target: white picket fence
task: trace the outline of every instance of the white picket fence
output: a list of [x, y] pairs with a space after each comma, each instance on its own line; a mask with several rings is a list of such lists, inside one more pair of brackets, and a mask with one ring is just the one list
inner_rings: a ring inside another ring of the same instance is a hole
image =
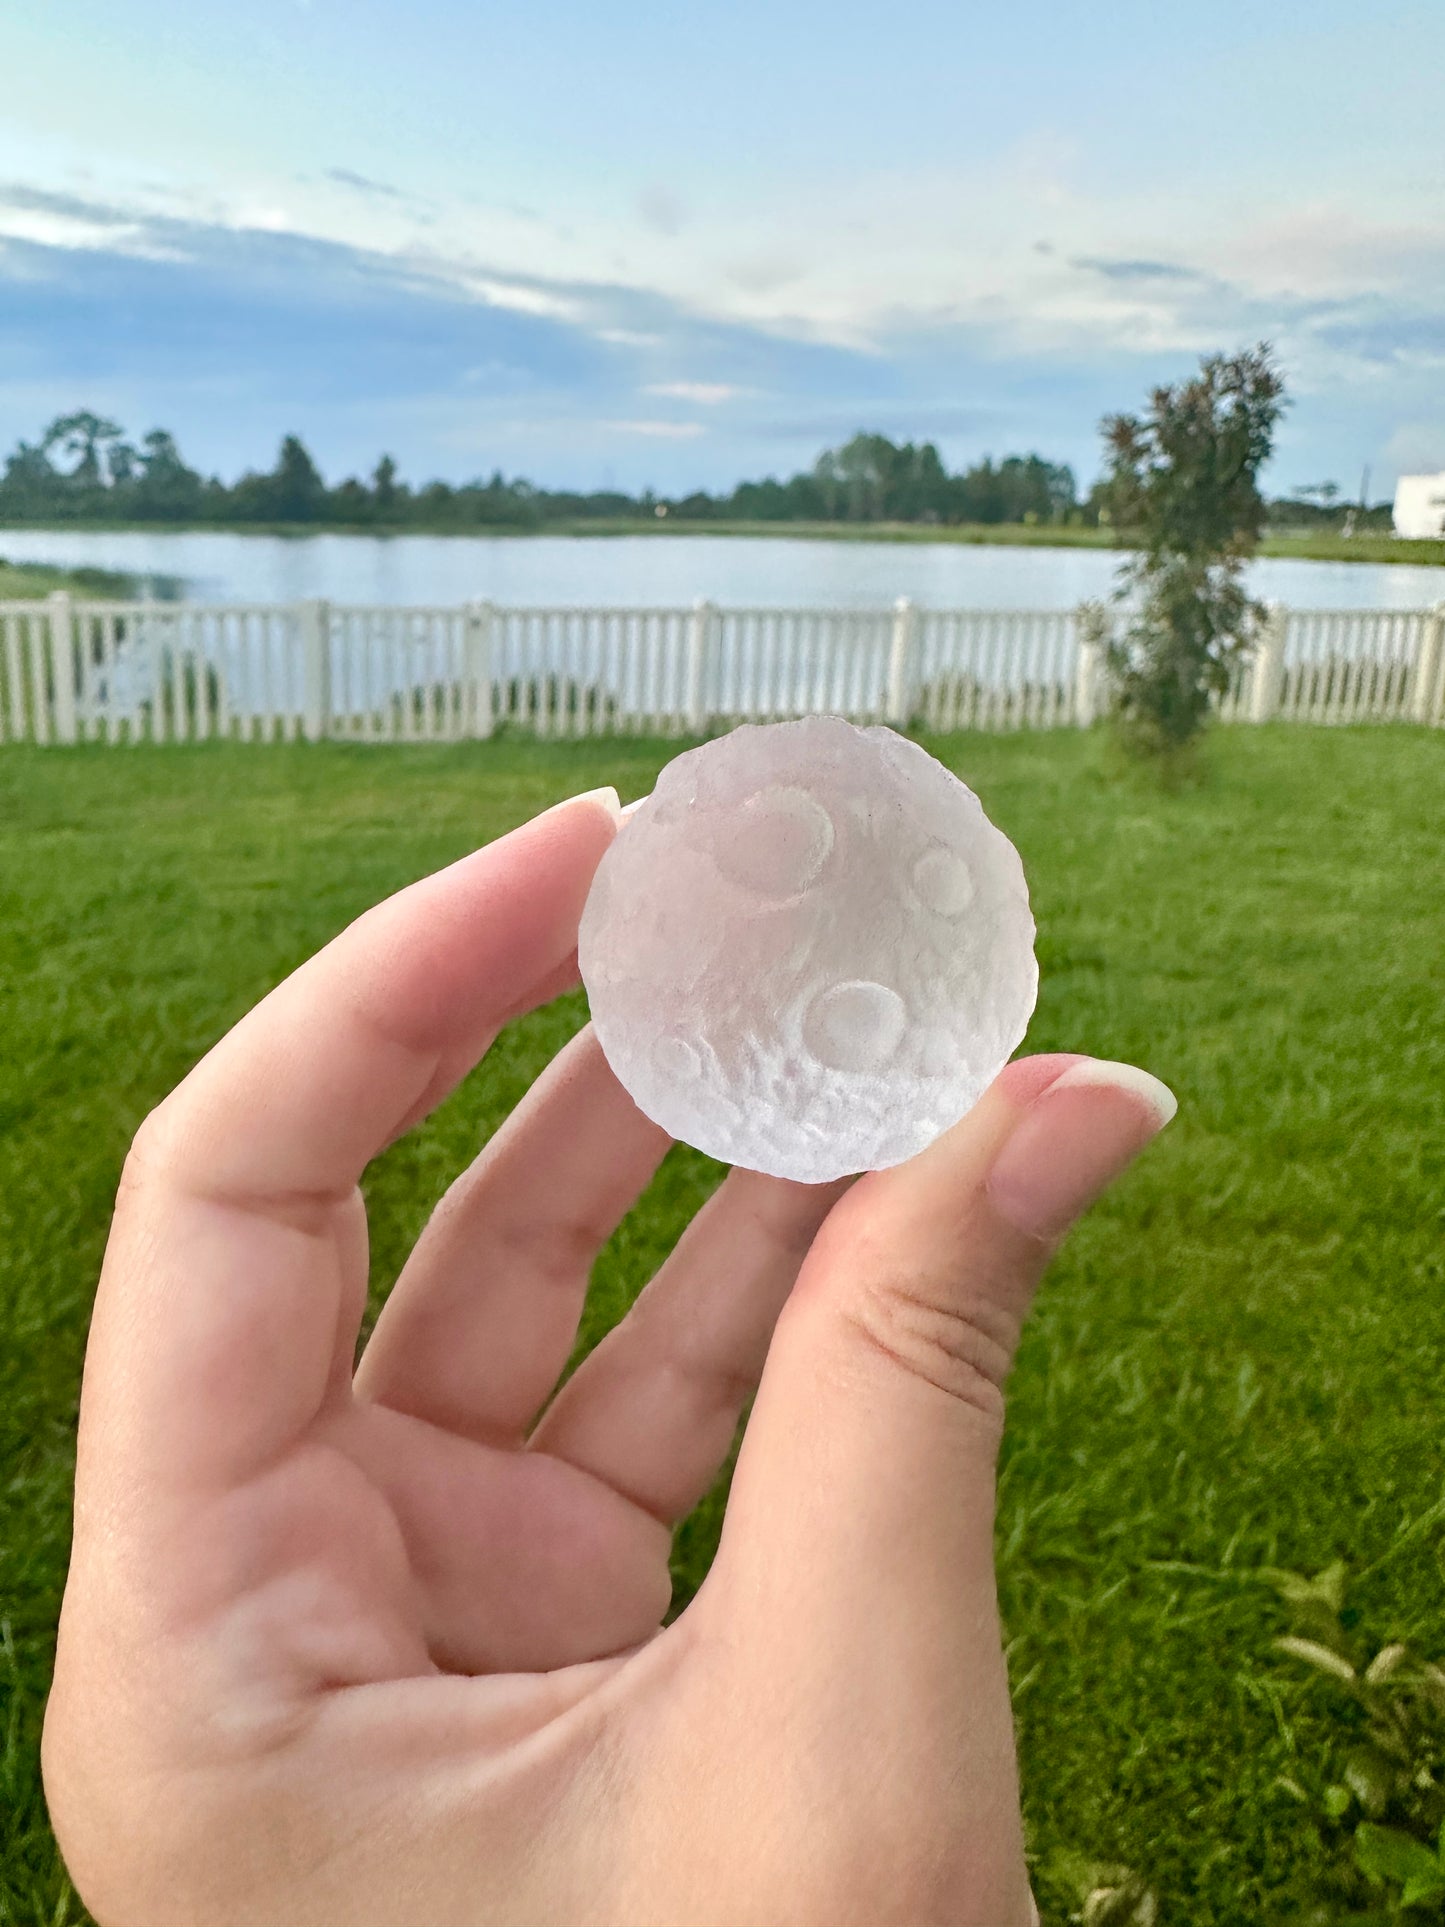
[[[903, 600], [883, 611], [724, 609], [702, 601], [687, 609], [519, 609], [483, 603], [437, 608], [351, 607], [317, 601], [261, 606], [75, 601], [61, 593], [38, 603], [0, 603], [0, 740], [38, 743], [312, 739], [391, 741], [485, 738], [504, 725], [550, 736], [701, 734], [712, 725], [822, 711], [929, 728], [1002, 730], [1090, 724], [1104, 697], [1098, 650], [1081, 639], [1075, 612], [930, 611]], [[1445, 722], [1445, 603], [1414, 612], [1274, 610], [1260, 647], [1218, 706], [1223, 720]]]

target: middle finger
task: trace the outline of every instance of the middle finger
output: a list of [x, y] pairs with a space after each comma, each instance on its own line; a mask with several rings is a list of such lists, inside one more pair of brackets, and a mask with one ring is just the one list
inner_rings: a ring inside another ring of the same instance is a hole
[[356, 1377], [357, 1392], [369, 1400], [468, 1436], [498, 1443], [517, 1443], [560, 1377], [574, 1342], [592, 1266], [600, 1250], [653, 1174], [672, 1140], [644, 1116], [616, 1080], [589, 1025], [563, 1048], [473, 1164], [449, 1190], [426, 1227], [383, 1310]]

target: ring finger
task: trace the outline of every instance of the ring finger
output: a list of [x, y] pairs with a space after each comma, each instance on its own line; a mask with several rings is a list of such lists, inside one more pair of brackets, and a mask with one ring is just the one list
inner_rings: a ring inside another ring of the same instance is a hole
[[743, 1405], [760, 1378], [773, 1327], [818, 1229], [851, 1180], [808, 1186], [736, 1168], [693, 1220], [672, 1253], [628, 1313], [568, 1380], [531, 1436], [529, 1446], [588, 1471], [665, 1523], [681, 1519], [704, 1495], [727, 1455]]

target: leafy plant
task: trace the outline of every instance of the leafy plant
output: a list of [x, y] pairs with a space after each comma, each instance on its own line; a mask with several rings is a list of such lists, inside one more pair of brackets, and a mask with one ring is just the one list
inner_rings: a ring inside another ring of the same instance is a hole
[[1079, 1927], [1155, 1927], [1159, 1917], [1156, 1897], [1144, 1879], [1129, 1867], [1091, 1861], [1087, 1857], [1064, 1851], [1051, 1856], [1047, 1869], [1053, 1884], [1069, 1896], [1073, 1903], [1067, 1919]]
[[1414, 1653], [1404, 1642], [1392, 1641], [1371, 1652], [1359, 1633], [1357, 1615], [1345, 1602], [1346, 1567], [1338, 1561], [1312, 1577], [1283, 1572], [1269, 1574], [1288, 1609], [1294, 1630], [1274, 1640], [1275, 1650], [1304, 1665], [1327, 1687], [1339, 1713], [1338, 1736], [1303, 1785], [1291, 1777], [1282, 1786], [1317, 1813], [1323, 1846], [1335, 1849], [1334, 1884], [1342, 1901], [1384, 1900], [1386, 1911], [1372, 1918], [1445, 1919], [1445, 1668]]
[[1401, 1884], [1401, 1907], [1409, 1908], [1428, 1901], [1445, 1899], [1445, 1823], [1441, 1829], [1437, 1847], [1433, 1850], [1402, 1829], [1362, 1822], [1355, 1832], [1355, 1859], [1365, 1875], [1380, 1882]]

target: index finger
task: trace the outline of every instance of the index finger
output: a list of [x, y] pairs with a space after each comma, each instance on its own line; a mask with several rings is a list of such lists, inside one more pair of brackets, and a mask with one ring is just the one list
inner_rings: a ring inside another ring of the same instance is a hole
[[104, 1433], [106, 1461], [161, 1484], [231, 1482], [266, 1463], [316, 1417], [329, 1393], [345, 1390], [366, 1288], [365, 1229], [355, 1185], [368, 1161], [437, 1102], [485, 1050], [502, 1024], [574, 980], [577, 922], [596, 866], [616, 830], [617, 798], [610, 789], [574, 799], [367, 912], [252, 1010], [145, 1122], [128, 1165], [96, 1305], [87, 1360], [83, 1434]]

